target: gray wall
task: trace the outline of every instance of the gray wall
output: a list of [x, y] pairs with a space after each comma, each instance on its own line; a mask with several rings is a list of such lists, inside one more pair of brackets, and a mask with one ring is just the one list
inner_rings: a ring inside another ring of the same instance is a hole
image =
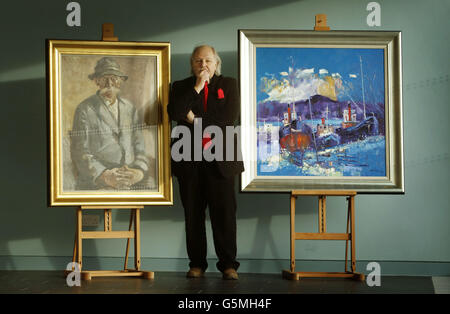
[[[1, 24], [0, 103], [4, 113], [0, 117], [0, 126], [3, 145], [1, 156], [0, 269], [62, 269], [71, 259], [75, 227], [75, 208], [47, 208], [47, 158], [45, 54], [45, 38], [100, 40], [102, 22], [114, 22], [116, 35], [122, 41], [170, 41], [172, 45], [172, 82], [189, 75], [188, 57], [195, 44], [204, 43], [214, 45], [222, 55], [225, 75], [237, 77], [237, 29], [244, 28], [286, 29], [313, 29], [315, 13], [328, 13], [328, 24], [335, 30], [401, 30], [403, 39], [404, 144], [406, 183], [406, 195], [360, 195], [356, 200], [358, 270], [364, 272], [368, 261], [382, 262], [382, 273], [411, 274], [450, 274], [449, 141], [449, 64], [450, 46], [448, 39], [450, 4], [449, 0], [413, 1], [378, 0], [381, 6], [381, 27], [369, 27], [366, 23], [368, 0], [322, 1], [261, 0], [195, 1], [81, 1], [81, 27], [67, 27], [65, 5], [70, 1], [52, 0], [31, 2], [11, 1], [2, 4]], [[289, 198], [287, 194], [238, 193], [238, 256], [242, 263], [242, 272], [278, 272], [289, 267]], [[143, 268], [151, 270], [185, 270], [187, 266], [185, 247], [183, 212], [178, 195], [178, 181], [174, 180], [174, 207], [146, 207], [142, 215], [142, 244]], [[296, 254], [301, 266], [330, 269], [343, 266], [335, 261], [344, 259], [344, 244], [339, 242], [298, 241]], [[83, 246], [88, 268], [120, 267], [124, 254], [125, 240], [86, 240]], [[297, 201], [297, 231], [313, 232], [317, 230], [317, 200], [310, 198]], [[330, 199], [328, 203], [328, 232], [345, 232], [345, 200]], [[114, 213], [113, 229], [127, 229], [128, 212]], [[211, 239], [209, 243], [210, 270], [214, 270], [215, 254]]]

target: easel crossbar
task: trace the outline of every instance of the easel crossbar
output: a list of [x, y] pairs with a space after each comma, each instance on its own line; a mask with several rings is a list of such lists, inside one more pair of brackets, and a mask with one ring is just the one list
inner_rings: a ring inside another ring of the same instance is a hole
[[295, 233], [295, 240], [351, 240], [351, 235], [346, 233]]
[[298, 280], [301, 278], [345, 278], [363, 281], [365, 278], [364, 274], [353, 272], [292, 272], [284, 270], [282, 274], [283, 278], [290, 280]]
[[136, 277], [143, 277], [146, 273], [150, 273], [148, 272], [141, 271], [127, 270], [118, 271], [116, 270], [106, 270], [102, 271], [87, 271], [83, 273], [88, 273], [90, 276], [95, 277], [107, 277], [114, 276], [123, 277], [127, 276]]
[[83, 231], [80, 235], [82, 239], [115, 239], [126, 238], [130, 238], [134, 239], [135, 237], [135, 232], [133, 231], [102, 231], [98, 232], [94, 231]]
[[344, 190], [292, 190], [290, 195], [297, 196], [356, 196], [357, 192], [356, 191]]

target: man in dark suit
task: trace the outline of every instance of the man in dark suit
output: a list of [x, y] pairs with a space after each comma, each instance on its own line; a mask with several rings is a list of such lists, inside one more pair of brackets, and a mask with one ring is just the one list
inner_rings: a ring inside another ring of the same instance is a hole
[[[182, 147], [183, 151], [172, 150], [172, 172], [178, 179], [181, 198], [185, 213], [187, 251], [190, 261], [187, 277], [202, 277], [208, 265], [206, 260], [207, 248], [205, 225], [205, 210], [209, 207], [215, 250], [219, 260], [216, 265], [223, 274], [223, 279], [239, 279], [236, 271], [240, 265], [236, 260], [236, 202], [234, 186], [235, 177], [244, 170], [236, 139], [238, 132], [231, 132], [238, 117], [240, 105], [236, 79], [220, 76], [221, 60], [213, 47], [205, 45], [194, 48], [191, 58], [191, 66], [192, 76], [173, 83], [168, 106], [168, 112], [171, 119], [177, 122], [177, 127], [188, 131], [189, 145]], [[174, 154], [184, 155], [184, 159], [175, 158]], [[200, 138], [194, 138], [196, 134], [201, 134]], [[201, 133], [196, 132], [199, 128]], [[172, 144], [176, 145], [175, 139]]]

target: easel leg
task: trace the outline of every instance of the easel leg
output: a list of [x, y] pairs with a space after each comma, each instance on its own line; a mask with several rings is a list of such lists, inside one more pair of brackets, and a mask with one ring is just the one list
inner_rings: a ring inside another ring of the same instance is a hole
[[355, 219], [354, 200], [354, 196], [351, 196], [350, 199], [351, 222], [351, 270], [354, 274], [356, 266], [355, 247]]
[[81, 272], [82, 266], [82, 236], [81, 238], [82, 230], [82, 210], [80, 206], [77, 210], [77, 222], [76, 241], [76, 249], [77, 255], [76, 253], [77, 258], [77, 262]]
[[318, 224], [319, 228], [318, 232], [320, 233], [324, 232], [322, 230], [322, 196], [318, 196]]
[[318, 212], [319, 210], [318, 217], [319, 233], [326, 233], [326, 196], [322, 195], [318, 196], [318, 203], [319, 201], [318, 208]]
[[[77, 228], [78, 230], [77, 226], [75, 232], [74, 245], [73, 254], [72, 263], [75, 263], [77, 260], [77, 252], [78, 236], [78, 232]], [[74, 265], [72, 268], [72, 271], [74, 271]]]
[[140, 209], [136, 207], [134, 216], [135, 230], [134, 240], [135, 244], [135, 267], [136, 271], [140, 271]]
[[[128, 266], [129, 250], [130, 242], [130, 238], [128, 238], [127, 241], [126, 250], [124, 266], [124, 270], [127, 270]], [[130, 216], [129, 229], [127, 229], [131, 232], [134, 219], [134, 215], [135, 211], [136, 210], [132, 209], [130, 211]]]
[[[350, 201], [350, 197], [347, 197], [348, 208], [347, 211], [347, 219], [346, 234], [349, 234], [350, 215], [351, 213]], [[345, 272], [347, 272], [348, 251], [348, 241], [350, 240], [346, 240], [345, 243]]]
[[[75, 262], [77, 262], [77, 257], [78, 249], [77, 244], [78, 246], [78, 228], [77, 209], [76, 212], [76, 224], [75, 231], [74, 244], [72, 262], [72, 271], [75, 271]], [[66, 268], [65, 275], [67, 276], [69, 273], [67, 269]]]
[[296, 196], [291, 195], [290, 220], [290, 257], [291, 261], [290, 270], [291, 272], [295, 272], [295, 206]]
[[110, 231], [112, 231], [112, 210], [110, 209], [105, 209], [104, 212], [104, 230], [105, 232]]
[[326, 214], [326, 197], [324, 194], [322, 202], [322, 224], [323, 232], [326, 233], [327, 231]]

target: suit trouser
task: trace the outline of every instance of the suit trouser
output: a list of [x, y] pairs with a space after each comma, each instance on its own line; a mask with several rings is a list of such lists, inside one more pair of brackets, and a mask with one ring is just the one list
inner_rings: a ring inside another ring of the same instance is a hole
[[236, 260], [236, 201], [234, 187], [235, 176], [228, 178], [224, 178], [218, 171], [217, 167], [214, 162], [207, 162], [203, 161], [198, 163], [193, 176], [188, 178], [178, 178], [181, 198], [185, 213], [186, 242], [188, 255], [190, 260], [189, 267], [199, 267], [205, 271], [208, 266], [206, 258], [207, 254], [207, 244], [205, 224], [205, 218], [206, 208], [208, 205], [212, 229], [215, 249], [218, 259], [216, 266], [221, 271], [230, 268], [238, 269], [239, 264]]

